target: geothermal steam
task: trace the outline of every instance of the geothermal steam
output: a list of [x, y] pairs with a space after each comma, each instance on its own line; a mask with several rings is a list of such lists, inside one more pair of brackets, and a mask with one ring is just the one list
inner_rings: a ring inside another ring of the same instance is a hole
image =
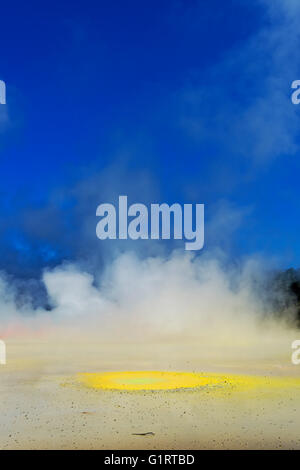
[[113, 260], [100, 275], [93, 275], [80, 269], [77, 264], [65, 264], [43, 273], [43, 282], [47, 291], [51, 310], [40, 308], [33, 310], [27, 303], [17, 308], [12, 287], [2, 278], [0, 286], [2, 335], [15, 336], [20, 334], [55, 335], [74, 339], [79, 337], [98, 342], [174, 342], [178, 344], [193, 342], [204, 348], [213, 348], [225, 351], [232, 348], [245, 348], [255, 353], [266, 350], [269, 345], [274, 353], [284, 351], [289, 355], [290, 341], [296, 338], [297, 334], [287, 315], [285, 320], [275, 318], [262, 295], [258, 294], [254, 287], [258, 280], [262, 282], [265, 275], [260, 264], [252, 260], [234, 268], [224, 267], [225, 263], [215, 257], [197, 257], [175, 252], [167, 258], [157, 257], [142, 259], [131, 253], [121, 255]]

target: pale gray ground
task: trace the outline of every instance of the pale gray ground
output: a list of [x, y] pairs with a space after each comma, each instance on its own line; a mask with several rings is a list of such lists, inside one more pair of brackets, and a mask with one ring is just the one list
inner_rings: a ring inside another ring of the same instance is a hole
[[[1, 395], [0, 412], [0, 449], [150, 449], [265, 448], [300, 449], [300, 415], [299, 411], [300, 389], [285, 389], [280, 395], [270, 396], [256, 392], [251, 397], [232, 393], [218, 397], [207, 389], [194, 391], [168, 392], [116, 392], [91, 390], [78, 385], [74, 379], [76, 372], [115, 370], [175, 370], [208, 371], [224, 373], [300, 376], [300, 366], [291, 366], [289, 353], [281, 358], [218, 358], [202, 353], [193, 345], [128, 344], [123, 346], [111, 344], [71, 344], [21, 341], [7, 343], [7, 366], [0, 366], [0, 391]], [[155, 436], [133, 436], [132, 433], [154, 432]]]

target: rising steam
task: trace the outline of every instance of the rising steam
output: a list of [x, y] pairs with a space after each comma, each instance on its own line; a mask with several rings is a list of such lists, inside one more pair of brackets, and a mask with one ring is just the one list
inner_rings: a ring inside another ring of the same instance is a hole
[[44, 272], [42, 281], [47, 292], [50, 308], [32, 308], [28, 302], [18, 307], [12, 286], [2, 277], [0, 287], [2, 336], [35, 335], [85, 339], [104, 343], [111, 342], [173, 342], [180, 344], [192, 342], [202, 347], [227, 351], [236, 348], [245, 349], [256, 355], [258, 350], [277, 353], [284, 349], [289, 354], [289, 341], [296, 338], [296, 331], [293, 321], [295, 313], [293, 309], [287, 309], [284, 316], [279, 318], [273, 312], [269, 301], [270, 293], [263, 295], [264, 290], [256, 286], [264, 286], [267, 274], [258, 260], [249, 260], [242, 265], [229, 268], [221, 257], [195, 256], [180, 252], [174, 252], [169, 258], [155, 257], [143, 259], [132, 253], [123, 254], [117, 257], [109, 264], [101, 275], [93, 275], [80, 269], [77, 264], [65, 264]]

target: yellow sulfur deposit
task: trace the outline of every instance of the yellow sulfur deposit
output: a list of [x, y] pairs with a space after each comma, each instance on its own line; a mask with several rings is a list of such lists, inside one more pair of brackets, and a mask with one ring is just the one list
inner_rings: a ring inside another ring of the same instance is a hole
[[152, 371], [124, 371], [120, 372], [86, 373], [78, 374], [79, 381], [85, 386], [96, 389], [137, 391], [140, 390], [151, 390], [155, 391], [200, 388], [205, 388], [223, 391], [235, 390], [240, 391], [247, 391], [257, 388], [262, 388], [266, 391], [284, 387], [287, 386], [300, 387], [300, 379], [284, 378], [270, 378], [255, 376], [248, 376], [202, 373], [180, 372]]

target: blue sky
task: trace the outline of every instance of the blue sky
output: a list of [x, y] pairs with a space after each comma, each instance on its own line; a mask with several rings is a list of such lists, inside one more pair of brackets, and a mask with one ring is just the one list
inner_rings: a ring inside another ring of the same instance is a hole
[[[33, 275], [43, 267], [59, 263], [64, 259], [103, 258], [110, 249], [96, 238], [96, 206], [102, 202], [113, 202], [119, 194], [127, 194], [132, 202], [197, 202], [206, 204], [206, 251], [220, 247], [233, 258], [259, 254], [278, 259], [282, 266], [300, 266], [300, 249], [298, 239], [300, 225], [299, 152], [300, 108], [291, 103], [291, 82], [300, 78], [299, 39], [300, 7], [295, 0], [226, 0], [206, 0], [115, 1], [29, 2], [14, 1], [1, 5], [1, 45], [0, 78], [7, 84], [7, 106], [0, 105], [0, 148], [1, 168], [0, 191], [1, 218], [0, 227], [0, 268], [19, 275]], [[137, 249], [146, 254], [162, 250], [161, 246], [150, 247], [151, 242], [141, 241]], [[129, 241], [119, 249], [135, 249]]]

